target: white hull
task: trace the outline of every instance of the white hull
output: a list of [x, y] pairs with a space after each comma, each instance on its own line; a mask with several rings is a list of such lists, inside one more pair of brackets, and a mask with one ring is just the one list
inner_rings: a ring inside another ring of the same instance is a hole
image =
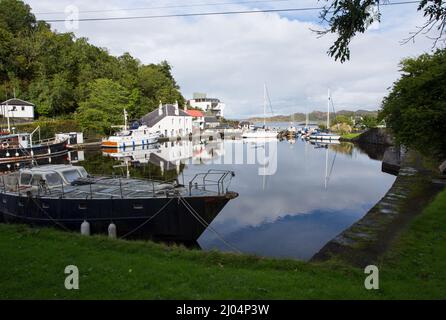
[[111, 136], [103, 140], [101, 146], [105, 148], [126, 148], [131, 147], [142, 146], [157, 143], [160, 135], [154, 133], [150, 133], [146, 127], [141, 127], [134, 130], [125, 130], [114, 136]]
[[278, 133], [274, 131], [255, 131], [253, 132], [246, 132], [242, 134], [242, 137], [245, 138], [276, 138], [278, 135]]
[[311, 135], [309, 138], [312, 140], [339, 140], [340, 138], [340, 136], [338, 135], [330, 135], [328, 134], [324, 135], [318, 134], [314, 134], [316, 135]]

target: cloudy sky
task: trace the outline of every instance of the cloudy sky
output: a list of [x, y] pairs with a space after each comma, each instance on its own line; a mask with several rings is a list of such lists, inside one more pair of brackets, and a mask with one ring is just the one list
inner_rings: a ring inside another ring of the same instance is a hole
[[[327, 89], [331, 90], [336, 109], [363, 109], [376, 110], [391, 85], [398, 77], [398, 63], [402, 58], [415, 56], [431, 49], [431, 41], [420, 36], [415, 43], [400, 44], [423, 20], [422, 15], [416, 11], [416, 4], [408, 4], [382, 7], [382, 23], [371, 27], [367, 33], [354, 39], [351, 45], [351, 61], [341, 64], [328, 57], [326, 53], [334, 38], [330, 36], [319, 38], [310, 29], [320, 29], [317, 10], [280, 13], [266, 13], [149, 19], [80, 22], [76, 30], [68, 30], [64, 22], [52, 22], [52, 28], [61, 32], [72, 31], [79, 37], [87, 37], [95, 45], [107, 48], [112, 55], [120, 55], [127, 51], [144, 63], [156, 63], [166, 59], [172, 65], [174, 74], [185, 97], [190, 98], [194, 92], [206, 92], [210, 96], [219, 98], [227, 104], [226, 114], [227, 118], [244, 118], [256, 115], [263, 115], [263, 82], [267, 83], [274, 114], [286, 114], [316, 110], [325, 110]], [[80, 18], [141, 16], [186, 13], [313, 7], [321, 7], [321, 2], [314, 0], [257, 0], [194, 0], [185, 2], [180, 0], [136, 0], [132, 1], [106, 0], [93, 1], [89, 0], [67, 1], [27, 0], [38, 19], [63, 19], [67, 16], [64, 12], [69, 5], [78, 8]]]

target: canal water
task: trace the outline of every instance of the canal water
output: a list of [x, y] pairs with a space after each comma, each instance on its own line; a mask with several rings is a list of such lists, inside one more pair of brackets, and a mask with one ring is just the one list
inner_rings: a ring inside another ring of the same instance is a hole
[[330, 240], [362, 217], [386, 193], [396, 178], [381, 171], [381, 159], [384, 150], [374, 147], [359, 147], [349, 143], [331, 144], [314, 144], [298, 139], [279, 141], [275, 139], [270, 141], [229, 140], [168, 142], [145, 149], [126, 150], [121, 152], [96, 149], [70, 153], [70, 157], [94, 174], [118, 174], [165, 180], [178, 179], [180, 183], [186, 183], [197, 173], [213, 169], [234, 171], [235, 175], [230, 183], [229, 190], [239, 193], [238, 197], [227, 204], [210, 225], [213, 230], [207, 229], [198, 240], [198, 245], [204, 250], [234, 251], [227, 243], [244, 253], [256, 254], [260, 256], [308, 259]]

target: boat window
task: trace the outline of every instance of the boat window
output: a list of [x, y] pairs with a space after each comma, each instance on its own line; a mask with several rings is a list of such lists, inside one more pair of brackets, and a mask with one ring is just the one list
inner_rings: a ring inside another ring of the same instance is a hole
[[82, 167], [78, 167], [77, 169], [78, 169], [82, 177], [88, 177], [88, 174], [86, 170]]
[[70, 183], [74, 181], [80, 177], [80, 173], [75, 169], [71, 169], [73, 170], [69, 170], [65, 171], [62, 173], [65, 179]]
[[31, 182], [32, 175], [28, 173], [22, 173], [20, 177], [20, 184], [23, 185], [30, 185], [30, 180]]
[[61, 185], [63, 182], [59, 174], [57, 173], [49, 173], [51, 174], [46, 174], [45, 179], [46, 177], [46, 181], [49, 186]]
[[30, 184], [34, 186], [39, 186], [40, 182], [43, 180], [41, 174], [34, 174], [32, 177]]

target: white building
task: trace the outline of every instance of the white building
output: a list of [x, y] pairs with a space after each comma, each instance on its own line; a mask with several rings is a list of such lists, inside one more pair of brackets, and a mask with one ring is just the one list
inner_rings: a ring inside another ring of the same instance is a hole
[[203, 112], [199, 110], [186, 110], [184, 111], [192, 117], [192, 121], [193, 129], [196, 130], [204, 130], [205, 122], [205, 118]]
[[206, 112], [207, 115], [211, 115], [219, 117], [224, 117], [225, 104], [218, 99], [214, 98], [207, 98], [207, 95], [204, 93], [193, 93], [193, 99], [188, 100], [188, 105], [194, 108], [198, 108]]
[[13, 98], [15, 99], [10, 99], [5, 101], [0, 104], [0, 113], [3, 117], [16, 118], [30, 119], [34, 119], [34, 111], [35, 105], [29, 102], [22, 100]]
[[152, 133], [159, 133], [166, 137], [178, 137], [185, 136], [192, 133], [192, 117], [188, 114], [179, 108], [178, 104], [172, 105], [171, 104], [163, 105], [161, 103], [158, 109], [151, 112], [140, 119], [141, 125], [146, 125]]

